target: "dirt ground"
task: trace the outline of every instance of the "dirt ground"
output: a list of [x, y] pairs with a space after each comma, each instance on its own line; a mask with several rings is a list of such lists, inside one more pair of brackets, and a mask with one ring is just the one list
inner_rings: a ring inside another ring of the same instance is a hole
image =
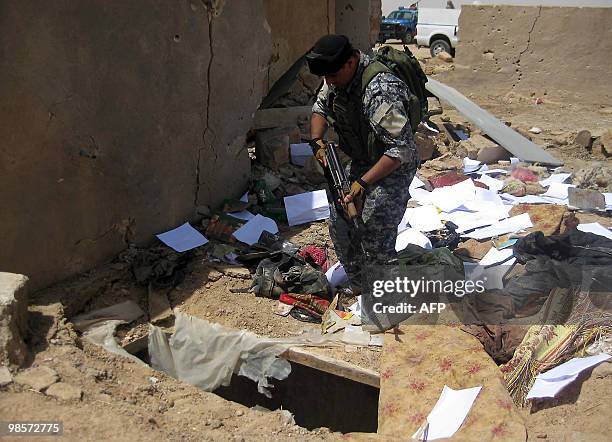
[[[62, 381], [82, 390], [82, 398], [61, 400], [16, 383], [0, 388], [0, 414], [3, 420], [61, 420], [64, 424], [64, 437], [68, 440], [267, 440], [330, 440], [342, 436], [324, 428], [310, 431], [293, 424], [279, 411], [258, 411], [224, 399], [173, 379], [146, 366], [109, 353], [79, 338], [66, 319], [77, 313], [111, 305], [127, 299], [135, 300], [146, 311], [147, 289], [136, 284], [126, 263], [114, 262], [35, 294], [30, 307], [31, 348], [33, 355], [30, 366], [46, 366], [56, 371]], [[245, 275], [232, 276], [221, 271], [200, 253], [195, 253], [184, 280], [168, 294], [171, 306], [185, 313], [232, 328], [249, 330], [261, 335], [275, 337], [292, 336], [321, 327], [272, 313], [277, 301], [256, 297], [251, 293], [233, 293], [229, 290], [250, 286], [250, 278]], [[530, 134], [534, 141], [565, 161], [564, 170], [580, 174], [586, 169], [611, 171], [612, 160], [599, 151], [576, 147], [570, 142], [579, 130], [588, 129], [594, 134], [612, 125], [612, 109], [585, 107], [579, 105], [555, 102], [553, 97], [543, 97], [541, 104], [535, 104], [534, 98], [510, 94], [503, 96], [469, 97], [499, 118], [525, 131], [536, 125], [542, 130], [540, 134]], [[523, 411], [530, 439], [558, 441], [608, 441], [609, 422], [612, 415], [608, 398], [612, 395], [612, 363], [606, 363], [581, 378], [559, 399], [536, 405]], [[315, 348], [311, 351], [377, 371], [379, 367], [381, 349], [343, 346], [334, 348]], [[280, 226], [281, 236], [298, 245], [315, 245], [334, 250], [323, 221], [295, 227]], [[428, 49], [417, 49], [416, 53], [428, 74], [437, 75], [453, 68], [453, 64], [440, 60], [431, 60]], [[119, 328], [118, 335], [123, 344], [144, 336], [148, 328], [144, 319]], [[580, 220], [612, 226], [612, 218], [579, 213]], [[463, 117], [452, 109], [445, 109], [444, 117], [455, 123], [467, 123]], [[605, 176], [593, 185], [610, 192], [612, 181], [604, 182]]]

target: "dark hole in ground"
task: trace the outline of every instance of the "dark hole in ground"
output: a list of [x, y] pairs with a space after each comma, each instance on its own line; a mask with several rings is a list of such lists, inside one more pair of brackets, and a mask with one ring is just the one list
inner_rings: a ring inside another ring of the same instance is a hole
[[[333, 431], [344, 433], [355, 432], [375, 433], [377, 429], [379, 389], [368, 385], [299, 364], [291, 362], [292, 371], [288, 378], [282, 381], [270, 379], [274, 387], [269, 389], [273, 398], [268, 398], [257, 391], [257, 384], [246, 377], [234, 375], [229, 386], [219, 388], [213, 392], [222, 398], [250, 407], [259, 406], [271, 410], [284, 409], [289, 411], [294, 415], [295, 423], [300, 426], [311, 430], [322, 427], [326, 427]], [[149, 364], [149, 356], [146, 348], [132, 354]]]

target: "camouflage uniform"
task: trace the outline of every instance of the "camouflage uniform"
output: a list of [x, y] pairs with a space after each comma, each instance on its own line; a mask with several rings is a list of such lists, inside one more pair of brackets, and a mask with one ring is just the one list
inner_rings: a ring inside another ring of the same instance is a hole
[[[394, 172], [375, 183], [368, 186], [361, 215], [365, 228], [362, 240], [367, 256], [367, 264], [383, 264], [396, 256], [395, 247], [397, 227], [403, 216], [409, 197], [409, 186], [418, 166], [418, 157], [408, 116], [403, 104], [411, 93], [406, 84], [390, 73], [384, 72], [376, 75], [365, 89], [362, 99], [362, 108], [369, 120], [370, 126], [377, 139], [385, 144], [385, 155], [395, 158], [399, 158], [402, 164]], [[330, 234], [338, 256], [346, 270], [353, 287], [361, 287], [361, 277], [362, 257], [358, 246], [351, 242], [349, 234], [350, 226], [338, 213], [334, 204], [330, 204]], [[314, 112], [326, 117], [328, 110], [328, 97], [335, 87], [324, 84], [313, 107]], [[352, 162], [346, 167], [350, 182], [360, 178], [372, 165], [359, 165]], [[358, 70], [353, 80], [346, 88], [362, 87], [357, 79], [372, 59], [361, 52]]]

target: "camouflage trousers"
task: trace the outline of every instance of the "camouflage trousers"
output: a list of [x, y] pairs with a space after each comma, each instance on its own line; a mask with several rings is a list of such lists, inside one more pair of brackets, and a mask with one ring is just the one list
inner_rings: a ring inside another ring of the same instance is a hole
[[[397, 227], [404, 215], [407, 203], [410, 198], [409, 191], [409, 186], [416, 172], [414, 166], [404, 164], [391, 174], [370, 186], [365, 196], [361, 217], [366, 230], [361, 239], [367, 256], [365, 258], [352, 233], [352, 226], [339, 213], [335, 204], [330, 204], [329, 232], [335, 248], [336, 253], [348, 276], [352, 288], [361, 289], [361, 272], [364, 265], [378, 265], [383, 264], [396, 257], [395, 245], [397, 234]], [[351, 182], [362, 175], [366, 170], [352, 171], [349, 167], [349, 178]]]

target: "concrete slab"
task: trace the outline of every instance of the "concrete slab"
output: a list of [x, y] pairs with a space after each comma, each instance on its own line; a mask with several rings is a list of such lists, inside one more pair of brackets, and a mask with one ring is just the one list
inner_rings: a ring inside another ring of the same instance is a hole
[[551, 155], [535, 144], [507, 126], [491, 114], [480, 107], [453, 88], [446, 85], [436, 80], [429, 78], [426, 84], [427, 90], [441, 100], [455, 108], [471, 122], [515, 156], [526, 162], [540, 163], [545, 165], [558, 166], [563, 164], [562, 162]]

